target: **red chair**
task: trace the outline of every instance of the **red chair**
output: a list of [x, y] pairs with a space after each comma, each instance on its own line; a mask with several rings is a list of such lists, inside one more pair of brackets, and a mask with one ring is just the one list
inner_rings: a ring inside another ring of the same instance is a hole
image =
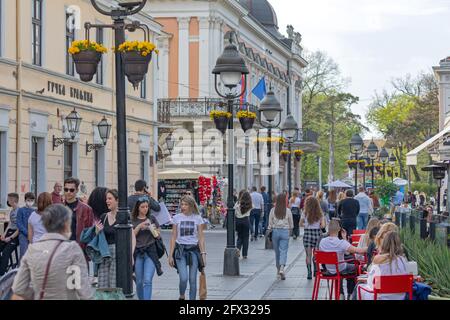
[[366, 230], [353, 230], [353, 235], [361, 235], [366, 233]]
[[358, 299], [361, 300], [361, 290], [374, 294], [374, 300], [377, 300], [379, 294], [386, 294], [409, 293], [409, 300], [412, 300], [413, 296], [413, 287], [414, 275], [391, 275], [389, 276], [378, 276], [374, 278], [373, 287], [372, 291], [361, 286], [358, 286]]
[[[343, 274], [339, 272], [336, 274], [324, 273], [321, 268], [321, 265], [335, 265], [336, 270], [339, 270], [338, 266], [339, 264], [338, 257], [336, 252], [330, 252], [314, 251], [314, 255], [317, 268], [312, 297], [312, 300], [317, 300], [319, 292], [321, 280], [327, 280], [328, 284], [332, 281], [330, 292], [330, 300], [332, 300], [333, 292], [335, 293], [335, 300], [340, 300], [340, 286], [342, 280], [352, 278], [356, 278], [358, 275], [357, 271], [352, 274]], [[346, 260], [340, 262], [351, 262], [355, 263], [356, 270], [358, 270], [357, 264], [356, 260]]]
[[351, 237], [351, 242], [353, 246], [358, 246], [360, 239], [362, 235], [363, 234], [353, 234], [349, 237]]

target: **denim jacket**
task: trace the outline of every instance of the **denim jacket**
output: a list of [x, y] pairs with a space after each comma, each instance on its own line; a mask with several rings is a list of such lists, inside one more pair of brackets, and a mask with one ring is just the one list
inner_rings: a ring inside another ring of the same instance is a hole
[[198, 263], [198, 268], [199, 272], [203, 272], [204, 268], [204, 265], [199, 246], [197, 245], [181, 245], [177, 243], [174, 250], [173, 255], [176, 270], [177, 269], [178, 270], [176, 262], [178, 260], [183, 256], [186, 258], [187, 265], [190, 266], [192, 265], [192, 259], [197, 259]]
[[33, 208], [23, 207], [18, 209], [17, 216], [17, 226], [19, 230], [20, 234], [21, 234], [26, 237], [28, 236], [28, 222], [29, 218], [34, 211], [36, 211], [36, 208]]
[[81, 243], [87, 244], [85, 251], [88, 257], [96, 264], [102, 263], [105, 258], [111, 258], [107, 241], [104, 232], [100, 232], [99, 234], [96, 234], [96, 230], [94, 225], [94, 227], [87, 228], [83, 230], [80, 239]]

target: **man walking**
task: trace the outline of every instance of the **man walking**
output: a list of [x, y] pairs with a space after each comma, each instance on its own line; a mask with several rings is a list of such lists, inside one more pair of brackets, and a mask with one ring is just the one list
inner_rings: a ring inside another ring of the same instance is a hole
[[266, 187], [264, 186], [263, 185], [260, 189], [264, 202], [263, 211], [263, 233], [265, 236], [268, 225], [268, 218], [270, 211], [271, 208], [269, 208], [267, 207], [269, 202], [269, 196], [267, 192], [266, 191]]
[[[161, 209], [159, 202], [152, 198], [150, 192], [149, 194], [148, 189], [147, 182], [144, 180], [139, 180], [135, 182], [135, 194], [128, 197], [128, 206], [130, 211], [133, 211], [136, 204], [140, 197], [146, 197], [149, 201], [149, 205], [150, 209], [158, 213]], [[189, 195], [192, 195], [192, 191], [191, 194]]]
[[337, 212], [342, 222], [342, 226], [346, 231], [348, 235], [352, 235], [354, 230], [357, 224], [357, 217], [360, 211], [360, 205], [358, 201], [354, 199], [354, 191], [350, 189], [346, 191], [346, 199], [340, 201], [337, 208]]
[[250, 219], [251, 231], [252, 235], [251, 240], [257, 240], [259, 233], [259, 224], [260, 218], [264, 208], [264, 201], [263, 197], [259, 192], [258, 194], [257, 189], [256, 187], [252, 187], [252, 191], [251, 196], [252, 200], [253, 208], [251, 212]]
[[357, 196], [354, 198], [359, 202], [360, 208], [359, 213], [357, 217], [357, 229], [360, 230], [365, 230], [367, 226], [369, 213], [373, 213], [373, 209], [372, 200], [367, 196], [365, 188], [361, 186], [360, 188], [359, 186], [359, 192]]
[[19, 232], [17, 226], [17, 218], [19, 195], [16, 193], [9, 193], [8, 196], [7, 204], [11, 209], [9, 216], [9, 224], [7, 228], [4, 232], [0, 237], [0, 277], [4, 275], [7, 271], [8, 264], [12, 253], [14, 252], [19, 244], [18, 238]]
[[94, 217], [92, 208], [86, 204], [81, 201], [77, 196], [79, 191], [80, 181], [76, 178], [69, 178], [64, 181], [64, 192], [65, 204], [72, 212], [71, 236], [70, 240], [74, 240], [78, 243], [84, 248], [84, 245], [80, 244], [80, 238], [82, 231], [86, 228], [92, 227], [94, 224]]
[[17, 213], [17, 226], [19, 230], [19, 238], [20, 256], [20, 260], [24, 256], [26, 251], [28, 247], [28, 221], [30, 216], [36, 209], [33, 207], [35, 202], [35, 193], [29, 192], [24, 195], [25, 201], [25, 206], [19, 209]]
[[52, 204], [61, 204], [64, 202], [61, 194], [62, 190], [62, 185], [58, 182], [56, 182], [54, 186], [54, 189], [51, 195], [52, 195]]

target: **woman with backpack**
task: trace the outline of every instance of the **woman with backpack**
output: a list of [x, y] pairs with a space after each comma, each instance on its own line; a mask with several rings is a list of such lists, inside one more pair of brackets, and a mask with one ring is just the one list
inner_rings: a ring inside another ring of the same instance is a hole
[[131, 215], [131, 219], [136, 239], [136, 248], [134, 253], [137, 293], [139, 300], [151, 300], [152, 296], [152, 284], [154, 275], [156, 271], [159, 277], [163, 274], [156, 244], [157, 240], [160, 239], [160, 227], [155, 217], [150, 215], [149, 206], [149, 198], [144, 196], [138, 199]]

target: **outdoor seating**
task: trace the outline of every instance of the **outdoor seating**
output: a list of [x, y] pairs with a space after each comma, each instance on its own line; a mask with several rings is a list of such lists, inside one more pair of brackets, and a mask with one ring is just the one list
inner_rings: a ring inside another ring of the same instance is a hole
[[374, 300], [376, 300], [380, 294], [388, 294], [409, 293], [409, 300], [412, 300], [413, 296], [413, 287], [414, 275], [398, 275], [390, 276], [378, 276], [374, 278], [373, 286], [373, 290], [370, 290], [361, 286], [358, 286], [358, 299], [361, 300], [361, 291], [369, 292], [374, 294]]

